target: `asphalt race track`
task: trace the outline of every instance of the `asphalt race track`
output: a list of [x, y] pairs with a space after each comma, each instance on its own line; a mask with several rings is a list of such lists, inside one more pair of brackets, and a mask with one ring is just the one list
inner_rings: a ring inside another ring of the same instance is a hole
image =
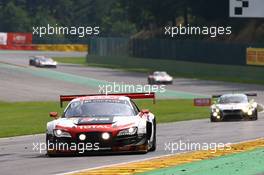
[[[54, 174], [61, 173], [100, 166], [138, 160], [172, 153], [169, 149], [165, 150], [165, 143], [173, 142], [178, 143], [181, 141], [186, 143], [190, 142], [195, 143], [224, 143], [237, 142], [263, 137], [263, 131], [264, 119], [262, 118], [257, 121], [214, 123], [209, 123], [209, 120], [201, 120], [158, 125], [157, 130], [157, 138], [158, 144], [157, 151], [142, 155], [118, 155], [96, 156], [70, 157], [47, 158], [44, 154], [46, 154], [33, 149], [33, 143], [44, 142], [45, 140], [44, 135], [29, 136], [4, 139], [0, 139], [0, 164], [1, 174]], [[179, 152], [177, 150], [173, 153]]]
[[[9, 101], [29, 101], [58, 100], [58, 96], [62, 94], [72, 94], [99, 93], [99, 89], [98, 84], [109, 82], [121, 82], [129, 84], [147, 84], [147, 74], [139, 73], [124, 72], [116, 70], [102, 68], [86, 67], [75, 65], [65, 64], [59, 65], [57, 69], [50, 69], [30, 67], [28, 65], [29, 56], [36, 55], [43, 55], [41, 52], [5, 52], [1, 51], [0, 54], [0, 100]], [[174, 79], [174, 85], [170, 85], [165, 88], [168, 90], [174, 92], [177, 94], [190, 95], [194, 95], [209, 96], [213, 94], [218, 94], [230, 92], [258, 92], [257, 102], [264, 104], [264, 86], [258, 85], [251, 85], [235, 83], [228, 83], [212, 81], [207, 81], [191, 79], [182, 79]], [[85, 53], [73, 52], [74, 53], [52, 52], [45, 52], [44, 55], [53, 56], [59, 57], [62, 56], [85, 56]], [[9, 92], [5, 92], [7, 88]]]
[[[263, 131], [264, 119], [263, 113], [261, 113], [258, 121], [227, 122], [219, 123], [210, 123], [208, 119], [201, 120], [189, 121], [158, 125], [157, 138], [158, 145], [157, 151], [142, 155], [108, 155], [69, 157], [47, 158], [44, 151], [40, 154], [38, 150], [33, 150], [33, 143], [44, 143], [45, 139], [44, 135], [26, 136], [0, 139], [0, 166], [1, 174], [55, 174], [62, 173], [112, 164], [134, 161], [169, 154], [171, 154], [171, 150], [165, 150], [165, 143], [179, 143], [179, 141], [189, 143], [233, 143], [264, 137]], [[64, 64], [58, 66], [58, 69], [53, 69], [33, 68], [28, 66], [28, 56], [43, 54], [39, 52], [18, 52], [0, 51], [0, 101], [41, 101], [58, 100], [59, 94], [71, 94], [98, 93], [98, 84], [111, 81], [122, 82], [132, 84], [146, 84], [146, 74], [138, 73], [132, 73], [115, 70], [100, 68], [93, 68]], [[174, 85], [167, 86], [169, 90], [176, 93], [189, 94], [207, 96], [214, 94], [218, 94], [235, 91], [254, 92], [258, 92], [257, 102], [264, 104], [264, 87], [259, 85], [250, 85], [188, 79], [174, 79]], [[49, 52], [44, 54], [54, 56], [81, 56], [86, 54], [80, 53], [69, 53]], [[174, 151], [175, 154], [180, 151]]]

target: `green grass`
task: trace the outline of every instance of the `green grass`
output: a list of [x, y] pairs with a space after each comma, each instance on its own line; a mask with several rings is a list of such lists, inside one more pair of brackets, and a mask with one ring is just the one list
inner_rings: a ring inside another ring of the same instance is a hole
[[[0, 122], [0, 137], [5, 137], [31, 134], [44, 133], [46, 129], [46, 123], [51, 120], [52, 120], [49, 116], [49, 112], [53, 111], [57, 111], [61, 114], [64, 109], [59, 107], [59, 102], [14, 102], [10, 103], [4, 102], [0, 102], [0, 111], [1, 115]], [[159, 123], [188, 120], [204, 118], [208, 118], [208, 108], [204, 107], [192, 107], [192, 100], [158, 100], [156, 104], [153, 104], [151, 100], [138, 100], [137, 103], [140, 108], [149, 109], [155, 114]]]
[[176, 100], [158, 100], [155, 105], [154, 103], [153, 105], [152, 101], [146, 100], [140, 100], [136, 101], [137, 105], [142, 109], [148, 109], [153, 113], [155, 114], [158, 123], [163, 123], [181, 121], [199, 119], [205, 118], [209, 118], [209, 108], [207, 107], [194, 107], [193, 104], [193, 100], [190, 100], [178, 99]]
[[0, 102], [0, 111], [1, 115], [0, 122], [0, 137], [5, 137], [23, 135], [41, 133], [45, 132], [46, 128], [46, 123], [52, 119], [49, 116], [49, 112], [54, 111], [59, 111], [63, 110], [59, 108], [59, 102], [16, 102], [12, 103]]
[[64, 63], [75, 64], [86, 64], [86, 61], [84, 57], [66, 57], [64, 58], [58, 57], [52, 59], [54, 59], [54, 60], [60, 63]]
[[201, 63], [187, 62], [173, 60], [159, 59], [138, 58], [130, 57], [106, 57], [92, 56], [88, 56], [88, 63], [89, 64], [85, 63], [85, 58], [56, 58], [59, 62], [70, 63], [82, 64], [90, 66], [103, 67], [125, 70], [126, 71], [147, 72], [151, 72], [157, 70], [164, 70], [168, 72], [175, 77], [195, 78], [199, 79], [210, 80], [222, 81], [243, 83], [264, 84], [264, 77], [263, 79], [264, 71], [264, 67], [250, 66], [221, 65]]

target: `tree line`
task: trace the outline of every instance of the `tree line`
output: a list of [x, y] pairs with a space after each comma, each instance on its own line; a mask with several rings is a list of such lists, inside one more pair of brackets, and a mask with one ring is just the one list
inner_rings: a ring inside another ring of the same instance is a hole
[[[234, 33], [239, 33], [246, 25], [255, 20], [249, 19], [235, 19], [229, 18], [229, 0], [144, 0], [40, 0], [0, 0], [0, 32], [32, 32], [32, 26], [55, 25], [55, 24], [63, 26], [100, 26], [101, 34], [105, 36], [131, 36], [143, 31], [153, 31], [158, 30], [168, 24], [175, 25], [181, 23], [181, 24], [200, 25], [231, 25]], [[260, 24], [264, 24], [262, 19], [256, 21], [256, 29]], [[154, 36], [159, 36], [158, 31]]]

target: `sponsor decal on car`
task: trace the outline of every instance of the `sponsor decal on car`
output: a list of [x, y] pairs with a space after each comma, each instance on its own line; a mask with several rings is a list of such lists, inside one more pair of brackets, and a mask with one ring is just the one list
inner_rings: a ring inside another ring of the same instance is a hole
[[104, 129], [111, 128], [111, 126], [107, 125], [85, 125], [83, 126], [79, 126], [76, 128], [81, 129], [103, 129], [106, 128]]

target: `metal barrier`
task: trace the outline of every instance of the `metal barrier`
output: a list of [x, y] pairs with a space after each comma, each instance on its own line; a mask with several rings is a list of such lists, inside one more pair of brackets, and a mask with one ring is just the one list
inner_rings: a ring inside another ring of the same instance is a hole
[[207, 63], [218, 64], [241, 65], [246, 65], [246, 48], [250, 46], [251, 47], [264, 47], [264, 44], [252, 44], [230, 43], [215, 41], [186, 40], [162, 39], [140, 39], [118, 38], [92, 38], [89, 43], [89, 54], [99, 56], [128, 56], [146, 58], [176, 60]]

